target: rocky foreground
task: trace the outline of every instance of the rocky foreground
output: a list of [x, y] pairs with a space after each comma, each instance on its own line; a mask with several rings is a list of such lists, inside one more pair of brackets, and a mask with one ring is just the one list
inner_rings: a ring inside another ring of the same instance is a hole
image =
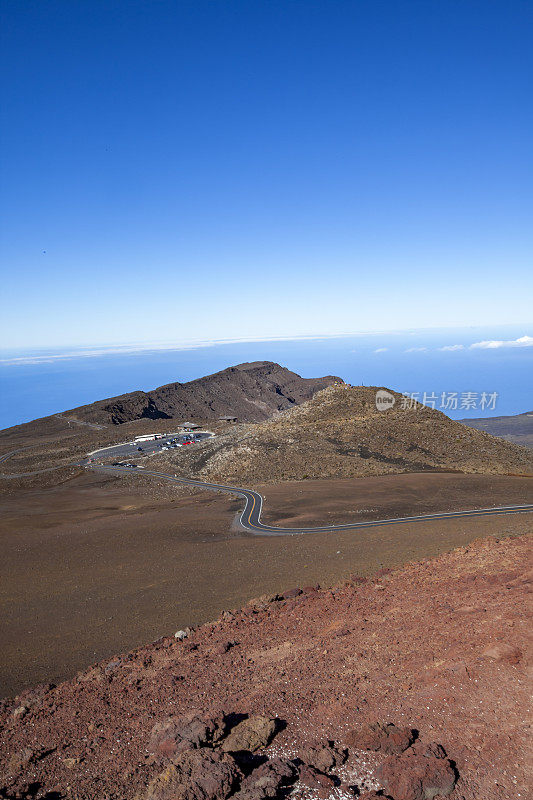
[[274, 597], [261, 597], [240, 610], [224, 611], [218, 621], [100, 663], [57, 687], [43, 685], [0, 704], [0, 797], [163, 800], [258, 800], [262, 798], [393, 798], [397, 800], [426, 800], [446, 796], [465, 800], [527, 798], [530, 781], [524, 756], [528, 729], [527, 664], [527, 606], [533, 574], [526, 571], [531, 539], [524, 537], [482, 540], [436, 559], [377, 574], [373, 579], [357, 578], [336, 589], [294, 588]]

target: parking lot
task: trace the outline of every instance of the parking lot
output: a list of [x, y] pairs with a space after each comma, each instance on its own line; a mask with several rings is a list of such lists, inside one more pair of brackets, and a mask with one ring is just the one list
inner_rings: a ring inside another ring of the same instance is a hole
[[124, 464], [140, 457], [153, 455], [162, 451], [173, 449], [177, 451], [183, 447], [194, 446], [216, 434], [209, 431], [181, 431], [157, 436], [162, 438], [143, 440], [137, 440], [100, 449], [89, 454], [84, 463], [119, 463]]

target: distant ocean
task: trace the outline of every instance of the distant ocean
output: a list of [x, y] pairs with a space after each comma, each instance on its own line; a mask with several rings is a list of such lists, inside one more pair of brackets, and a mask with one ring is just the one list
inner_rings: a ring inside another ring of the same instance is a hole
[[[185, 382], [245, 361], [268, 360], [275, 361], [306, 377], [334, 374], [353, 384], [385, 386], [430, 402], [453, 418], [517, 414], [533, 410], [533, 329], [531, 325], [518, 327], [423, 330], [317, 338], [205, 344], [188, 348], [156, 345], [106, 348], [102, 347], [53, 350], [0, 351], [0, 427], [4, 428], [101, 399], [138, 389], [147, 390], [175, 381]], [[449, 407], [442, 407], [443, 398]], [[453, 399], [456, 392], [457, 409]]]

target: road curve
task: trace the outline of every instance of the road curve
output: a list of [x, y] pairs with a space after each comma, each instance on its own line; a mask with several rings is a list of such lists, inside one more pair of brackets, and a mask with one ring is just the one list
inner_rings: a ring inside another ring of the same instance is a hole
[[110, 467], [91, 465], [94, 470], [113, 473], [133, 473], [143, 475], [149, 475], [172, 482], [214, 491], [219, 491], [240, 496], [245, 499], [245, 506], [240, 515], [240, 523], [244, 529], [256, 535], [275, 536], [298, 535], [309, 533], [328, 533], [400, 524], [457, 518], [489, 516], [533, 512], [533, 504], [507, 506], [430, 514], [407, 517], [357, 522], [338, 525], [322, 526], [307, 528], [289, 528], [264, 524], [260, 521], [263, 499], [260, 494], [252, 490], [220, 484], [203, 482], [153, 470], [123, 467]]
[[[20, 473], [6, 473], [0, 472], [0, 478], [9, 480], [28, 477], [50, 472], [60, 469], [62, 467], [75, 466], [79, 466], [79, 464], [66, 464], [64, 465], [56, 466]], [[0, 464], [9, 459], [10, 457], [23, 450], [30, 449], [32, 446], [26, 446], [15, 450], [11, 451], [0, 456]]]

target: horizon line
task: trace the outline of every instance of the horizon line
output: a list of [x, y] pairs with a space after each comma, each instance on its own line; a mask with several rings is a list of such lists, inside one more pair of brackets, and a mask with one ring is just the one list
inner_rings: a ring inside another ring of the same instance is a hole
[[[70, 359], [102, 357], [108, 355], [133, 355], [147, 352], [184, 351], [234, 344], [324, 340], [355, 337], [410, 334], [426, 332], [468, 330], [474, 331], [491, 327], [485, 325], [477, 326], [457, 326], [447, 327], [441, 326], [420, 328], [386, 329], [329, 334], [308, 334], [277, 336], [237, 337], [222, 339], [198, 339], [175, 341], [165, 341], [98, 344], [72, 345], [61, 348], [53, 345], [36, 347], [0, 348], [0, 354], [4, 353], [6, 357], [0, 358], [0, 365], [35, 365]], [[507, 323], [500, 325], [495, 325], [492, 329], [518, 328], [522, 325], [515, 323]], [[470, 345], [467, 348], [482, 347], [491, 343], [484, 341]], [[461, 344], [438, 349], [445, 350], [464, 349]], [[494, 340], [499, 345], [504, 345], [508, 342]], [[522, 327], [531, 327], [532, 323], [525, 323]], [[528, 335], [522, 338], [532, 340]]]

